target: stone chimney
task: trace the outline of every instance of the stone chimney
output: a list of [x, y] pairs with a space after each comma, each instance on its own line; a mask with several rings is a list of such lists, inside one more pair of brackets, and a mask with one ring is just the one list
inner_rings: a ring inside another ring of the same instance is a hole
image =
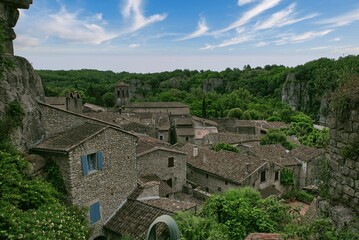
[[198, 148], [199, 147], [195, 146], [193, 148], [193, 157], [197, 157], [198, 155]]

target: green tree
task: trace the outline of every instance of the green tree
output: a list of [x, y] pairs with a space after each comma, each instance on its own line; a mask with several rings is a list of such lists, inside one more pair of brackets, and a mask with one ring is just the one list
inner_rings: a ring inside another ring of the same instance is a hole
[[288, 141], [287, 138], [287, 137], [283, 131], [275, 129], [270, 129], [265, 136], [261, 138], [260, 143], [261, 145], [276, 144], [280, 144], [284, 147], [289, 150], [292, 150], [295, 146], [293, 143]]
[[230, 118], [234, 118], [241, 119], [243, 114], [243, 111], [239, 108], [233, 108], [228, 112], [227, 117]]
[[217, 152], [221, 151], [222, 150], [230, 151], [238, 153], [240, 151], [237, 148], [232, 145], [225, 143], [218, 143], [212, 146], [212, 150], [216, 151]]

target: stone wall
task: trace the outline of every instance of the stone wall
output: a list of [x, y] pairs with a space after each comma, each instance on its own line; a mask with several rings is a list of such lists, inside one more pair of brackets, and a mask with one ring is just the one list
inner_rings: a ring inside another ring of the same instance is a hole
[[[332, 112], [330, 118], [329, 124], [330, 130], [330, 160], [329, 162], [332, 174], [330, 182], [330, 194], [332, 198], [339, 201], [345, 205], [350, 206], [359, 206], [359, 156], [355, 155], [347, 157], [343, 156], [343, 149], [359, 140], [359, 112], [357, 108], [346, 113], [340, 112]], [[357, 207], [356, 211], [359, 211]]]
[[[139, 175], [151, 174], [155, 174], [159, 176], [163, 180], [172, 179], [172, 185], [173, 189], [177, 192], [181, 192], [183, 186], [186, 182], [186, 155], [183, 153], [178, 153], [175, 151], [170, 151], [159, 149], [153, 151], [139, 155], [137, 158], [137, 167]], [[174, 157], [174, 166], [169, 168], [168, 164], [168, 160], [170, 157]]]
[[[69, 154], [49, 154], [43, 155], [45, 158], [54, 160], [60, 168], [66, 187], [69, 192], [69, 203], [75, 205], [87, 207], [96, 202], [100, 202], [101, 214], [101, 220], [92, 225], [93, 229], [92, 236], [95, 236], [103, 234], [102, 226], [120, 206], [126, 199], [129, 194], [137, 187], [137, 174], [135, 169], [136, 143], [136, 138], [130, 135], [114, 129], [110, 128], [89, 139], [85, 142], [72, 150]], [[103, 151], [103, 169], [98, 171], [92, 172], [84, 177], [82, 171], [81, 156], [87, 154], [90, 151]]]

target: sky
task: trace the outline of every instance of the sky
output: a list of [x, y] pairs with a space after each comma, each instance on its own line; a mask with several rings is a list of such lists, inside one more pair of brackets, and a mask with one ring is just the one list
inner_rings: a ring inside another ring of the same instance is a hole
[[141, 73], [169, 71], [180, 69], [221, 71], [227, 68], [241, 68], [248, 64], [253, 67], [275, 64], [289, 66], [295, 66], [322, 57], [335, 58], [359, 54], [359, 0], [353, 0], [171, 0], [34, 0], [29, 10], [21, 10], [19, 20], [15, 30], [17, 37], [14, 42], [15, 54], [27, 58], [35, 69], [67, 70], [72, 69], [91, 69], [134, 72]]

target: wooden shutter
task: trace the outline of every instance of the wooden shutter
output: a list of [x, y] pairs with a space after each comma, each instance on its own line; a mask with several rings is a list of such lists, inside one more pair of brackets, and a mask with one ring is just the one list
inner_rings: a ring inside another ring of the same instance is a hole
[[81, 156], [82, 172], [85, 177], [88, 173], [87, 159], [87, 155], [83, 155]]
[[101, 151], [97, 152], [97, 168], [98, 170], [102, 170], [103, 164], [103, 153], [104, 152]]
[[100, 203], [98, 202], [95, 203], [90, 206], [90, 223], [93, 224], [100, 220], [101, 219], [100, 208]]

